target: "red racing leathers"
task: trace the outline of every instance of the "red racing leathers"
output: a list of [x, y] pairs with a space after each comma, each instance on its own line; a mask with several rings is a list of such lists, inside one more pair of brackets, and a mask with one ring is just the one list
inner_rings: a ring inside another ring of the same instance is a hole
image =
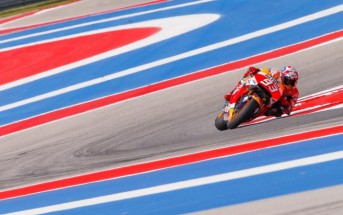
[[[261, 69], [261, 70], [255, 67], [249, 67], [249, 69], [245, 73], [243, 77], [244, 78], [251, 74], [255, 74], [258, 72], [262, 72], [272, 77], [284, 86], [283, 96], [281, 97], [279, 101], [273, 104], [265, 113], [265, 115], [270, 116], [274, 116], [279, 117], [283, 114], [291, 115], [290, 114], [294, 107], [297, 102], [299, 95], [299, 91], [297, 87], [288, 86], [283, 84], [280, 77], [281, 77], [281, 73], [278, 69], [272, 68], [265, 68]], [[228, 102], [231, 96], [232, 92], [232, 91], [229, 93], [224, 95], [224, 97]], [[235, 88], [241, 84], [240, 80]]]

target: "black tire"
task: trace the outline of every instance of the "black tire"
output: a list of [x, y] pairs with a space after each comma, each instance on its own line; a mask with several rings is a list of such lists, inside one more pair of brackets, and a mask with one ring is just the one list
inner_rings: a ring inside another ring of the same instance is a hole
[[251, 99], [247, 101], [247, 102], [238, 113], [235, 114], [234, 118], [230, 121], [227, 122], [227, 125], [228, 129], [234, 129], [238, 127], [241, 123], [253, 116], [254, 112], [259, 106], [256, 100], [252, 99]]
[[218, 130], [223, 131], [228, 129], [227, 125], [227, 121], [224, 121], [223, 117], [223, 115], [224, 117], [223, 112], [219, 114], [218, 115], [215, 120], [215, 126]]

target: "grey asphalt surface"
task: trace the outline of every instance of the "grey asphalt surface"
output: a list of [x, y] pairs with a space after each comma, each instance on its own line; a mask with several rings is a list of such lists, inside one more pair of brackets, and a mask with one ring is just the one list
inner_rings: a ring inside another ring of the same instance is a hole
[[[214, 119], [222, 106], [224, 93], [233, 87], [242, 76], [246, 68], [175, 87], [99, 109], [0, 138], [0, 190], [86, 173], [101, 170], [178, 155], [226, 146], [314, 129], [323, 128], [334, 125], [341, 125], [343, 121], [343, 109], [333, 110], [295, 117], [278, 119], [229, 131], [220, 132], [214, 128]], [[279, 67], [290, 64], [295, 66], [300, 72], [299, 88], [301, 97], [337, 86], [342, 85], [343, 75], [343, 40], [337, 42], [297, 53], [256, 65], [257, 66]], [[300, 214], [318, 214], [324, 206], [336, 204], [340, 205], [337, 210], [331, 210], [332, 214], [339, 214], [343, 199], [342, 186], [338, 186], [334, 188], [329, 188], [249, 203], [207, 212], [214, 214], [227, 214], [229, 209], [234, 214], [248, 214], [252, 211], [256, 214]], [[328, 193], [324, 203], [322, 198], [307, 200], [311, 197]], [[277, 209], [271, 208], [273, 204], [278, 204]], [[291, 203], [295, 199], [302, 204]]]

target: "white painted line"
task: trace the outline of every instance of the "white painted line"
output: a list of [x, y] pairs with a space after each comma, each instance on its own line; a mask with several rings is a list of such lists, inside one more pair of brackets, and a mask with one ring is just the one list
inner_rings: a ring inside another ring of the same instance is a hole
[[49, 8], [43, 9], [38, 11], [34, 14], [33, 15], [33, 16], [42, 14], [56, 10], [60, 10], [66, 8], [64, 7], [68, 7], [72, 5], [75, 6], [73, 5], [78, 4], [81, 2], [79, 1], [75, 2], [73, 2], [57, 6], [56, 6]]
[[326, 109], [324, 110], [320, 110], [317, 112], [321, 112], [330, 110], [334, 110], [343, 108], [343, 104], [340, 104]]
[[324, 90], [316, 93], [305, 96], [299, 99], [300, 100], [296, 103], [300, 103], [304, 101], [305, 100], [306, 100], [316, 97], [321, 96], [330, 95], [336, 92], [343, 90], [343, 85], [342, 85], [335, 87]]
[[7, 214], [8, 215], [22, 215], [39, 214], [48, 213], [77, 208], [94, 205], [118, 201], [150, 195], [184, 189], [216, 183], [232, 180], [264, 174], [310, 165], [337, 160], [343, 158], [343, 151], [338, 151], [340, 152], [329, 153], [321, 155], [309, 157], [301, 159], [263, 166], [259, 167], [222, 174], [200, 178], [163, 185], [143, 189], [124, 192], [105, 196], [98, 197], [60, 204], [16, 212]]
[[[132, 18], [132, 17], [144, 15], [153, 13], [158, 12], [164, 11], [181, 8], [209, 2], [214, 1], [212, 0], [199, 0], [201, 1], [197, 1], [183, 4], [166, 7], [152, 10], [135, 13], [126, 15], [119, 16], [111, 18], [96, 21], [88, 22], [81, 24], [74, 25], [47, 31], [36, 33], [4, 40], [0, 41], [0, 44], [29, 38], [38, 36], [45, 35], [52, 33], [68, 30], [92, 25], [102, 23], [114, 21], [127, 18]], [[8, 48], [4, 49], [0, 49], [0, 51], [4, 51], [27, 46], [43, 43], [59, 40], [59, 38], [56, 39], [40, 41], [39, 43], [32, 43], [19, 46], [15, 46]]]
[[[279, 31], [288, 28], [331, 15], [343, 11], [343, 4], [338, 6], [309, 15], [284, 23], [234, 38], [210, 45], [160, 60], [135, 67], [112, 74], [108, 75], [88, 81], [64, 88], [44, 94], [6, 105], [0, 107], [0, 111], [3, 111], [18, 107], [38, 101], [73, 91], [91, 86], [108, 81], [156, 67], [187, 58], [218, 49], [235, 44], [258, 37]], [[67, 69], [75, 68], [97, 60], [100, 60], [109, 57], [108, 52], [85, 60], [58, 68], [53, 70], [52, 74], [55, 74], [63, 72]], [[8, 89], [44, 77], [51, 75], [49, 71], [39, 76], [37, 76], [33, 79], [29, 79], [21, 80], [0, 86], [0, 91]], [[115, 55], [113, 52], [111, 56]]]

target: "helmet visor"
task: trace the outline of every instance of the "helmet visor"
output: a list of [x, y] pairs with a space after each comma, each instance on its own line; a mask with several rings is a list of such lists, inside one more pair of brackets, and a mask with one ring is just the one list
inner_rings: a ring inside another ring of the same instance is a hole
[[292, 79], [286, 77], [284, 80], [284, 84], [287, 85], [294, 87], [296, 82], [296, 80]]

